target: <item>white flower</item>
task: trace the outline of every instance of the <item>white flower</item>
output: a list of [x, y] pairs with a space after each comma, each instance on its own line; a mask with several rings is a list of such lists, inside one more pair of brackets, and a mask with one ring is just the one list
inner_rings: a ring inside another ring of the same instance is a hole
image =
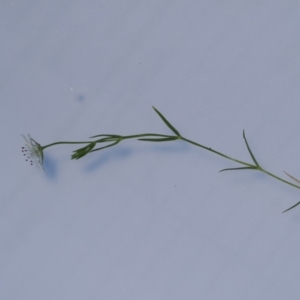
[[24, 156], [26, 157], [26, 161], [29, 161], [31, 165], [33, 165], [33, 161], [44, 171], [43, 166], [42, 168], [44, 156], [43, 153], [43, 149], [39, 143], [37, 143], [34, 139], [33, 140], [29, 134], [27, 139], [24, 135], [22, 135], [25, 140], [26, 144], [25, 147], [22, 147], [22, 151]]

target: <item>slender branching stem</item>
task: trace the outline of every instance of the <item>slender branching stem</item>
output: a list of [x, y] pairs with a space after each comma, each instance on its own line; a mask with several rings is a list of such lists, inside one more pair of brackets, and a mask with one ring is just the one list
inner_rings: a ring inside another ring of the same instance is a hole
[[[149, 136], [158, 137], [169, 137], [169, 135], [168, 135], [148, 133], [146, 134], [140, 134], [124, 136], [116, 135], [97, 135], [100, 136], [107, 136], [112, 138], [105, 138], [97, 140], [97, 143], [104, 142], [108, 142], [114, 140], [118, 139], [117, 138], [121, 140], [138, 138], [143, 137], [151, 137]], [[61, 141], [59, 142], [55, 142], [41, 147], [42, 149], [43, 150], [47, 148], [55, 145], [68, 144], [89, 144], [93, 141]]]
[[[157, 109], [152, 107], [166, 125], [176, 135], [169, 135], [152, 133], [148, 133], [129, 135], [124, 136], [112, 134], [102, 134], [90, 137], [93, 138], [99, 138], [99, 139], [87, 141], [72, 142], [64, 141], [52, 143], [41, 147], [42, 151], [47, 148], [55, 145], [66, 144], [83, 144], [87, 145], [77, 150], [76, 149], [71, 157], [73, 159], [78, 159], [90, 153], [114, 146], [118, 144], [123, 140], [135, 139], [146, 142], [167, 142], [181, 140], [192, 145], [199, 147], [238, 164], [243, 165], [243, 167], [228, 168], [220, 171], [239, 170], [256, 170], [264, 173], [282, 182], [298, 189], [300, 189], [300, 185], [295, 184], [277, 176], [261, 167], [251, 150], [243, 130], [243, 137], [248, 151], [253, 162], [254, 163], [248, 163], [231, 157], [213, 149], [186, 138], [182, 136], [179, 132]], [[95, 148], [96, 145], [102, 143], [110, 143], [99, 148]], [[300, 205], [300, 201], [296, 204], [284, 211], [285, 212], [299, 205]], [[300, 181], [286, 173], [291, 178], [300, 184]]]
[[[207, 150], [225, 158], [229, 160], [231, 160], [240, 164], [249, 166], [254, 168], [250, 168], [262, 172], [276, 179], [294, 187], [300, 189], [300, 186], [283, 179], [275, 175], [259, 166], [255, 166], [251, 164], [235, 159], [224, 154], [207, 147], [204, 146], [195, 142], [182, 137], [180, 137], [180, 139], [185, 141], [196, 146], [203, 148]], [[243, 168], [246, 169], [250, 169], [248, 168]]]

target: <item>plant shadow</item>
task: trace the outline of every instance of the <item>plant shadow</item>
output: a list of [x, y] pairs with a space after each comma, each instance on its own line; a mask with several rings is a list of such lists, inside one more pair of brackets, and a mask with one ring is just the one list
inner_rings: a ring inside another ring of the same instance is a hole
[[189, 149], [189, 145], [178, 140], [176, 143], [165, 145], [161, 143], [156, 143], [151, 145], [140, 147], [131, 147], [117, 146], [116, 148], [108, 150], [108, 149], [103, 150], [94, 158], [85, 166], [84, 170], [88, 172], [92, 172], [115, 160], [123, 160], [129, 157], [134, 154], [138, 153], [159, 152], [161, 153], [164, 152], [170, 153], [183, 152], [187, 151]]
[[128, 148], [121, 147], [117, 148], [108, 150], [107, 151], [103, 150], [97, 156], [97, 157], [92, 159], [92, 161], [87, 164], [84, 169], [85, 171], [92, 172], [99, 168], [100, 168], [112, 161], [128, 158], [127, 157], [131, 156], [133, 151]]
[[54, 180], [57, 176], [58, 170], [57, 166], [57, 162], [52, 158], [48, 155], [47, 154], [44, 158], [43, 167], [45, 171], [46, 177], [52, 180]]

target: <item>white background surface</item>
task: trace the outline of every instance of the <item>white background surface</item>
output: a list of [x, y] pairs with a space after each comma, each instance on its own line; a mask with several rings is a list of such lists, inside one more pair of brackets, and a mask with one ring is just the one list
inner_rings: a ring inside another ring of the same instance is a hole
[[0, 237], [0, 298], [5, 300], [68, 299], [299, 299], [300, 207], [281, 215], [283, 210], [300, 200], [299, 191], [253, 171], [218, 173], [220, 169], [236, 165], [212, 154], [182, 143], [151, 144], [128, 141], [116, 147], [95, 153], [78, 161], [70, 161], [73, 146], [58, 146], [45, 150], [45, 174], [25, 162], [21, 153], [23, 141], [20, 135], [29, 133], [42, 145], [61, 140], [86, 140], [89, 136], [102, 133], [131, 134], [149, 132], [169, 134], [169, 130], [150, 107], [156, 106], [184, 136], [237, 158], [251, 162], [242, 138], [243, 128], [258, 160], [266, 169], [284, 177], [283, 169], [299, 178], [299, 171], [300, 18], [298, 1], [90, 1], [49, 1], [15, 1], [0, 2], [0, 123], [1, 144]]

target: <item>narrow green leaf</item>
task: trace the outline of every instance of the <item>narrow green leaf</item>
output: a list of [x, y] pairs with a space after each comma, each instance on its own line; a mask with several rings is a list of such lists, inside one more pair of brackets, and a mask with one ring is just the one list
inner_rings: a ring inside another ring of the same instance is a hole
[[105, 138], [99, 139], [94, 141], [97, 143], [104, 143], [116, 141], [118, 139], [119, 141], [119, 138], [109, 137]]
[[284, 213], [294, 208], [300, 204], [300, 201], [298, 202], [294, 205], [287, 209], [282, 212], [283, 213]]
[[90, 152], [92, 152], [92, 149], [95, 147], [96, 143], [92, 142], [86, 146], [73, 151], [74, 152], [72, 156], [71, 155], [71, 159], [76, 159], [76, 160], [81, 158], [86, 155]]
[[180, 136], [180, 134], [168, 121], [154, 106], [152, 106], [155, 111], [160, 117], [169, 128], [178, 136]]
[[240, 167], [236, 168], [228, 168], [220, 170], [219, 172], [227, 171], [234, 170], [245, 170], [246, 169], [257, 170], [257, 167]]
[[176, 137], [170, 137], [166, 138], [154, 139], [148, 138], [143, 138], [137, 140], [143, 141], [156, 142], [160, 142], [173, 141], [179, 139]]
[[102, 137], [100, 136], [106, 137], [110, 137], [115, 138], [120, 137], [120, 135], [110, 134], [101, 134], [99, 135], [92, 136], [89, 138]]
[[286, 175], [293, 179], [294, 180], [298, 183], [300, 183], [300, 181], [286, 172], [284, 171]]
[[245, 141], [247, 148], [253, 161], [256, 165], [257, 166], [259, 167], [259, 165], [252, 152], [249, 146], [245, 135], [245, 131], [243, 129], [243, 137]]

